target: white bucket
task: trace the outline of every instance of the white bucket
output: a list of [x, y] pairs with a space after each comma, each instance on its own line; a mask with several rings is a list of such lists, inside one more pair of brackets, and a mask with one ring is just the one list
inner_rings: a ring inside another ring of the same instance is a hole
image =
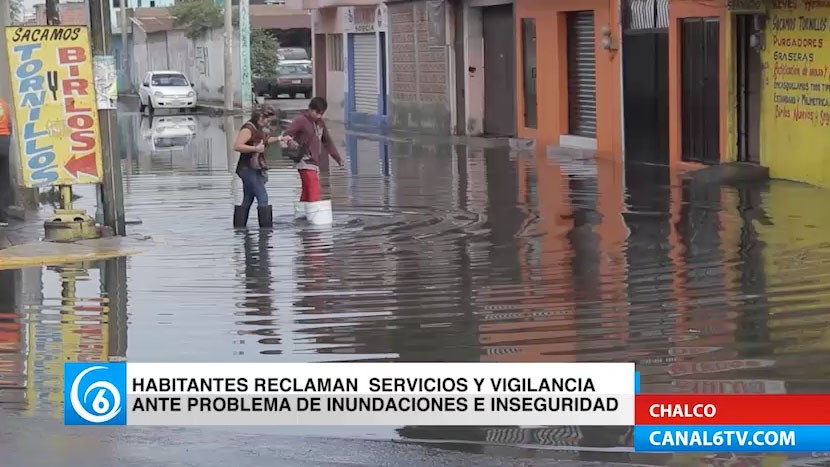
[[301, 219], [306, 217], [306, 205], [309, 203], [303, 202], [295, 202], [294, 205], [294, 218], [297, 219]]
[[311, 225], [328, 225], [333, 222], [332, 209], [330, 200], [322, 200], [324, 201], [310, 202], [306, 203], [306, 218]]

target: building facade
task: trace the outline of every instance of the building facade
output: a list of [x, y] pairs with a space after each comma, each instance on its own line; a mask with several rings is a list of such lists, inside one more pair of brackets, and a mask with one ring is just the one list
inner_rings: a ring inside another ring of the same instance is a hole
[[620, 161], [666, 165], [676, 172], [735, 161], [768, 166], [771, 176], [830, 187], [830, 166], [822, 160], [828, 148], [819, 133], [830, 124], [830, 104], [825, 89], [830, 58], [822, 46], [830, 37], [823, 18], [830, 12], [829, 6], [792, 0], [761, 1], [623, 0], [616, 2], [569, 0], [390, 0], [384, 7], [373, 0], [307, 0], [295, 0], [301, 7], [315, 9], [316, 87], [341, 109], [343, 122], [434, 133], [531, 138], [541, 145], [587, 149]]
[[[184, 26], [177, 26], [168, 8], [138, 8], [131, 11], [132, 33], [133, 39], [130, 45], [131, 80], [129, 84], [134, 89], [138, 89], [147, 72], [155, 70], [175, 70], [184, 73], [194, 84], [200, 101], [209, 102], [222, 102], [224, 98], [225, 77], [224, 46], [224, 36], [221, 28], [211, 30], [196, 39], [188, 38]], [[296, 28], [301, 29], [310, 27], [310, 15], [276, 6], [253, 5], [250, 9], [251, 29], [281, 28], [286, 29]], [[232, 70], [241, 70], [240, 53], [233, 53]], [[238, 103], [242, 101], [242, 95], [235, 77], [234, 101]], [[240, 51], [239, 36], [235, 35], [232, 46], [233, 51]]]
[[306, 1], [288, 5], [295, 8], [308, 8], [312, 10], [312, 42], [314, 66], [315, 95], [325, 97], [329, 102], [328, 118], [345, 122], [352, 125], [374, 128], [384, 128], [388, 126], [389, 107], [389, 59], [387, 11], [385, 5], [375, 3], [352, 5], [353, 1], [346, 0], [342, 2], [323, 3]]
[[516, 136], [516, 94], [510, 91], [515, 88], [516, 76], [515, 58], [516, 54], [514, 21], [516, 6], [512, 0], [470, 0], [459, 4], [454, 10], [455, 53], [457, 126], [459, 133], [470, 135]]
[[[830, 101], [827, 97], [827, 68], [830, 64], [830, 55], [823, 51], [830, 35], [825, 19], [830, 13], [830, 6], [792, 0], [770, 1], [759, 0], [698, 2], [687, 0], [623, 0], [623, 87], [626, 161], [666, 164], [679, 171], [728, 162], [742, 162], [769, 167], [771, 177], [805, 182], [825, 187], [830, 186], [830, 166], [823, 162], [829, 146], [823, 132], [830, 124]], [[645, 24], [642, 18], [656, 18], [652, 24]]]
[[390, 84], [391, 93], [390, 112], [390, 124], [393, 128], [444, 134], [456, 133], [455, 106], [456, 81], [454, 75], [454, 54], [451, 30], [453, 6], [445, 1], [399, 1], [387, 3], [389, 20], [391, 73]]
[[[830, 165], [825, 160], [830, 149], [830, 141], [827, 137], [827, 130], [830, 125], [830, 54], [826, 46], [830, 41], [830, 26], [827, 19], [830, 15], [830, 6], [825, 2], [805, 2], [793, 0], [782, 0], [766, 4], [768, 9], [762, 14], [754, 16], [755, 21], [747, 29], [757, 26], [756, 40], [748, 45], [757, 44], [760, 51], [760, 60], [754, 60], [767, 65], [763, 69], [763, 78], [752, 82], [756, 85], [745, 92], [749, 99], [760, 100], [760, 118], [746, 122], [756, 143], [760, 149], [759, 159], [762, 165], [770, 168], [770, 176], [806, 182], [830, 188]], [[740, 135], [740, 120], [736, 129]], [[760, 87], [760, 99], [756, 96]]]
[[515, 32], [517, 79], [515, 83], [517, 99], [516, 124], [519, 136], [536, 139], [540, 144], [591, 149], [603, 153], [619, 155], [622, 151], [621, 110], [621, 57], [619, 43], [619, 3], [596, 0], [563, 0], [552, 2], [537, 0], [516, 0]]
[[[61, 24], [66, 25], [88, 25], [88, 8], [85, 2], [79, 2], [61, 2], [58, 7]], [[46, 12], [46, 4], [34, 4], [35, 17], [35, 21], [34, 25], [47, 25]]]
[[388, 31], [387, 10], [385, 5], [341, 8], [343, 16], [344, 47], [346, 79], [345, 106], [345, 121], [351, 125], [385, 127], [388, 123], [389, 70], [388, 65]]

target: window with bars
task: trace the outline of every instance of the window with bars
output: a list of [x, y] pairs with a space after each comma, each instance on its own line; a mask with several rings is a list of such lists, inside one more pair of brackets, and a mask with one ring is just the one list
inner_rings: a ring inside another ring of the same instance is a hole
[[344, 58], [343, 49], [343, 34], [326, 34], [326, 46], [327, 68], [330, 71], [343, 71], [344, 69], [343, 56]]
[[626, 0], [625, 4], [625, 25], [627, 30], [656, 29], [663, 29], [668, 28], [669, 19], [668, 14], [668, 8], [669, 0]]

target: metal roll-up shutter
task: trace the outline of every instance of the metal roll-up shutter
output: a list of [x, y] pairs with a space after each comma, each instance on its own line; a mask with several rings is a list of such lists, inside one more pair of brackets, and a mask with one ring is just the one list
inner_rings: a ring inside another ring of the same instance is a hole
[[355, 106], [354, 111], [373, 115], [378, 113], [378, 75], [377, 71], [378, 49], [376, 34], [353, 34], [352, 53], [354, 68], [353, 78], [354, 82], [354, 100]]
[[569, 134], [577, 136], [596, 138], [596, 80], [595, 49], [596, 45], [594, 23], [594, 15], [592, 11], [569, 12], [568, 19], [568, 79], [569, 101]]

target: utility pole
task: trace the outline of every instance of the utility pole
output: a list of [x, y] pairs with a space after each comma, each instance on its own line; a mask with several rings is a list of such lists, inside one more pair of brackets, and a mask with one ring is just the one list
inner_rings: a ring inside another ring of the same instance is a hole
[[60, 25], [59, 0], [45, 0], [45, 12], [47, 25]]
[[224, 0], [224, 60], [225, 64], [224, 73], [224, 106], [226, 111], [233, 111], [233, 71], [232, 66], [233, 62], [232, 57], [233, 30], [232, 11], [232, 0]]
[[249, 0], [239, 0], [239, 35], [240, 57], [240, 86], [241, 106], [244, 112], [248, 114], [253, 105], [251, 68], [250, 31], [250, 23]]
[[[121, 236], [126, 234], [122, 175], [119, 146], [119, 133], [117, 128], [116, 115], [116, 109], [103, 109], [98, 111], [99, 115], [103, 165], [103, 182], [100, 186], [103, 211], [104, 223], [112, 229], [114, 235]], [[112, 56], [112, 32], [109, 0], [87, 0], [89, 7], [90, 30], [92, 42], [91, 47], [93, 56]]]
[[132, 86], [128, 48], [128, 17], [127, 12], [128, 4], [127, 6], [128, 0], [120, 0], [120, 6], [119, 10], [120, 14], [121, 36], [121, 47], [122, 69], [124, 73], [124, 78], [125, 86], [130, 90]]

